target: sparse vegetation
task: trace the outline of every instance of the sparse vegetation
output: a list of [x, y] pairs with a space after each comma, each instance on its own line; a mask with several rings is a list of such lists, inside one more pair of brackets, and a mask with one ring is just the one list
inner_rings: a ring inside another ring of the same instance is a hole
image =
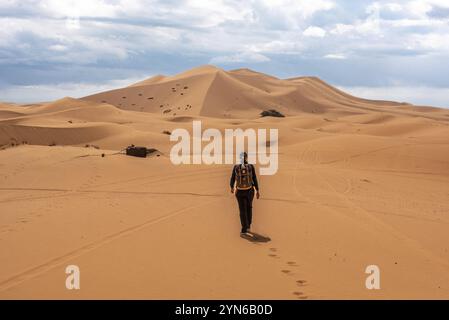
[[9, 143], [0, 145], [0, 150], [3, 150], [12, 147], [16, 147], [22, 145], [26, 145], [29, 143], [26, 141], [18, 142], [15, 138], [11, 138]]
[[168, 135], [171, 135], [171, 132], [169, 130], [165, 130], [161, 133]]
[[274, 117], [286, 117], [283, 114], [278, 111], [274, 109], [271, 109], [263, 111], [260, 113], [261, 117], [265, 117], [269, 116]]

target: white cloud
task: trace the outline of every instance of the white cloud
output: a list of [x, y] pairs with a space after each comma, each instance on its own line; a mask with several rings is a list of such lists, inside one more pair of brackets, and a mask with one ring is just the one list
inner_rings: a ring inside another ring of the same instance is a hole
[[355, 27], [353, 25], [347, 24], [343, 24], [339, 23], [334, 26], [334, 27], [330, 32], [331, 34], [338, 35], [342, 35], [350, 32], [354, 30]]
[[304, 42], [299, 40], [296, 33], [283, 33], [279, 35], [277, 40], [270, 41], [253, 44], [247, 46], [247, 51], [263, 53], [278, 54], [296, 54], [302, 51], [305, 47]]
[[408, 44], [410, 48], [418, 50], [423, 50], [437, 52], [441, 53], [442, 52], [449, 52], [449, 34], [429, 33], [431, 34], [417, 34], [412, 36]]
[[70, 83], [39, 85], [28, 85], [24, 86], [16, 85], [0, 89], [0, 94], [2, 102], [9, 102], [26, 103], [52, 101], [67, 96], [78, 98], [99, 92], [120, 88], [137, 82], [149, 77], [151, 76], [146, 76], [144, 77], [136, 77], [125, 79], [113, 80], [100, 83]]
[[189, 0], [185, 3], [180, 5], [181, 9], [177, 12], [180, 19], [190, 16], [194, 18], [191, 22], [196, 26], [205, 28], [217, 26], [223, 23], [230, 22], [234, 22], [238, 21], [242, 22], [246, 19], [251, 19], [251, 7], [243, 5], [241, 6], [235, 6], [222, 0], [213, 1], [195, 0]]
[[38, 7], [45, 13], [51, 16], [60, 18], [69, 17], [115, 17], [121, 9], [121, 0], [116, 4], [112, 4], [107, 1], [101, 0], [42, 0], [38, 2]]
[[426, 17], [428, 12], [432, 11], [432, 6], [429, 2], [431, 1], [427, 1], [417, 0], [415, 1], [411, 1], [406, 5], [406, 9], [412, 16], [425, 18]]
[[433, 6], [437, 6], [443, 8], [449, 8], [449, 4], [447, 0], [422, 0], [420, 1], [414, 1], [417, 2], [424, 2], [428, 4]]
[[249, 62], [257, 63], [270, 61], [271, 60], [267, 57], [259, 53], [255, 52], [243, 52], [235, 54], [224, 56], [218, 56], [211, 59], [210, 62], [212, 64], [219, 64], [240, 63], [251, 63]]
[[343, 54], [328, 54], [324, 56], [324, 58], [329, 59], [333, 59], [342, 60], [346, 59], [346, 56]]
[[[449, 85], [441, 70], [449, 70], [449, 39], [449, 17], [446, 16], [449, 0], [378, 0], [349, 3], [342, 0], [253, 0], [249, 1], [227, 0], [206, 1], [198, 0], [167, 1], [145, 0], [0, 0], [0, 71], [1, 77], [0, 88], [5, 88], [10, 83], [46, 83], [76, 78], [83, 82], [107, 80], [111, 73], [115, 77], [125, 69], [126, 76], [142, 71], [173, 73], [197, 64], [212, 63], [229, 65], [236, 64], [259, 64], [263, 71], [278, 70], [280, 74], [307, 72], [337, 78], [340, 69], [322, 69], [320, 64], [328, 64], [340, 68], [349, 62], [358, 64], [358, 68], [348, 68], [340, 78], [342, 83], [383, 84], [399, 81], [404, 84]], [[373, 77], [366, 77], [362, 71], [390, 63], [390, 67], [375, 71]], [[427, 60], [436, 58], [443, 68], [424, 68], [433, 64]], [[404, 65], [420, 66], [422, 71], [412, 71]], [[311, 56], [316, 63], [316, 70], [309, 65]], [[93, 76], [88, 70], [95, 70], [96, 80], [88, 79]], [[48, 69], [48, 74], [37, 70]], [[34, 72], [40, 76], [30, 76]]]
[[308, 0], [262, 0], [261, 3], [268, 7], [270, 10], [274, 10], [282, 13], [282, 15], [288, 19], [296, 19], [300, 17], [304, 19], [308, 18], [320, 11], [326, 11], [331, 9], [335, 7], [336, 5], [335, 1], [327, 0], [316, 0], [312, 1]]
[[325, 36], [327, 31], [319, 27], [313, 26], [309, 26], [308, 28], [304, 30], [303, 35], [307, 37], [314, 37], [321, 38]]
[[49, 50], [56, 51], [66, 51], [68, 48], [66, 46], [58, 44], [54, 44], [56, 45], [52, 45], [48, 47]]
[[394, 27], [430, 27], [435, 26], [433, 27], [443, 26], [447, 25], [447, 22], [445, 21], [433, 19], [429, 19], [425, 18], [427, 19], [399, 19], [391, 21], [389, 24]]
[[403, 10], [403, 6], [401, 4], [397, 3], [386, 3], [385, 6], [386, 9], [392, 12], [399, 12]]

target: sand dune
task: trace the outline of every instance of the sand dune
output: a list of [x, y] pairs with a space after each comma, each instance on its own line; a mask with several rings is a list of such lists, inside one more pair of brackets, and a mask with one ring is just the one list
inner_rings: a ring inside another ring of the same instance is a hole
[[[384, 101], [372, 101], [351, 96], [314, 77], [281, 79], [246, 69], [227, 71], [211, 66], [202, 66], [174, 76], [156, 76], [128, 87], [97, 94], [80, 99], [67, 98], [39, 105], [0, 104], [0, 298], [151, 298], [312, 299], [449, 298], [449, 110]], [[173, 166], [168, 156], [172, 145], [167, 134], [177, 128], [191, 130], [192, 120], [201, 120], [204, 128], [279, 128], [279, 172], [273, 176], [260, 176], [262, 198], [254, 202], [254, 231], [271, 236], [272, 242], [253, 244], [240, 238], [236, 200], [228, 191], [230, 165]], [[161, 156], [144, 159], [128, 157], [117, 153], [129, 144], [153, 147], [161, 151]], [[65, 290], [65, 266], [76, 263], [81, 269], [81, 291]], [[364, 269], [373, 263], [381, 268], [381, 290], [366, 290]], [[260, 111], [273, 108], [283, 113], [285, 118], [259, 117]]]

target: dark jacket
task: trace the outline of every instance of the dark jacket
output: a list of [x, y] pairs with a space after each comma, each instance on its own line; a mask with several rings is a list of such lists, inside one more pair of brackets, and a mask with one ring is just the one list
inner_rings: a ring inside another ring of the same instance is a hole
[[[257, 181], [256, 171], [254, 167], [254, 165], [250, 164], [249, 165], [251, 168], [253, 185], [257, 191], [259, 191], [258, 180]], [[231, 177], [230, 182], [230, 187], [233, 188], [234, 188], [235, 181], [236, 177], [236, 168], [241, 165], [239, 164], [240, 165], [235, 165], [233, 168]]]

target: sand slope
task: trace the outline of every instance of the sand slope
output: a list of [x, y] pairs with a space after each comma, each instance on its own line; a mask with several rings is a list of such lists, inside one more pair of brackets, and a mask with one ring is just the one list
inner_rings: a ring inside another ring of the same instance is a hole
[[[283, 80], [246, 69], [226, 71], [210, 66], [203, 66], [175, 76], [158, 76], [128, 87], [80, 99], [66, 98], [46, 104], [25, 106], [0, 104], [0, 298], [151, 298], [320, 299], [449, 298], [449, 112], [443, 109], [418, 107], [386, 101], [370, 101], [350, 96], [315, 78], [298, 78]], [[204, 128], [279, 128], [279, 171], [275, 176], [260, 176], [262, 198], [254, 202], [254, 231], [271, 236], [272, 242], [254, 245], [240, 238], [237, 204], [228, 187], [231, 166], [218, 165], [173, 166], [168, 156], [172, 144], [165, 132], [184, 127], [191, 131], [191, 120], [201, 119]], [[144, 159], [127, 157], [116, 153], [131, 143], [158, 148], [163, 155]], [[65, 266], [76, 263], [81, 269], [81, 291], [65, 290]], [[381, 268], [381, 290], [366, 290], [364, 269], [373, 263]], [[274, 104], [287, 118], [259, 118], [258, 112]]]
[[333, 110], [341, 114], [363, 110], [368, 107], [400, 106], [401, 104], [385, 101], [375, 101], [356, 98], [342, 92], [334, 88], [317, 78], [311, 77], [306, 77], [283, 80], [246, 69], [239, 69], [228, 72], [213, 66], [205, 65], [174, 76], [156, 76], [128, 87], [97, 94], [82, 98], [89, 101], [109, 103], [123, 109], [156, 113], [167, 116], [180, 115], [198, 115], [218, 117], [255, 117], [264, 109], [274, 108], [288, 115], [294, 115], [302, 113], [322, 113]]

